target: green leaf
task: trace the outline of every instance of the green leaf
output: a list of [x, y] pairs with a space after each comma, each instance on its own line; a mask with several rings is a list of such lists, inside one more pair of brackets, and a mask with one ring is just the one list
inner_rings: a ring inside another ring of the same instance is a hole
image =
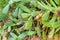
[[39, 11], [33, 11], [32, 14], [33, 17], [37, 16], [39, 13]]
[[19, 38], [21, 38], [21, 39], [26, 37], [27, 36], [26, 32], [25, 32], [21, 34], [20, 33]]
[[50, 0], [51, 5], [53, 5], [53, 7], [57, 7], [53, 0]]
[[19, 12], [19, 8], [17, 7], [14, 12], [13, 15], [15, 17], [17, 17]]
[[13, 4], [13, 3], [21, 1], [22, 0], [9, 0], [9, 4]]
[[8, 27], [8, 32], [12, 31], [11, 30], [11, 27]]
[[4, 1], [5, 0], [0, 0], [0, 6], [1, 8], [5, 6], [6, 2], [6, 0]]
[[38, 2], [37, 1], [38, 5], [37, 7], [40, 9], [44, 10], [48, 9], [46, 8], [45, 7], [42, 3]]
[[50, 10], [52, 8], [50, 7], [43, 2], [41, 0], [41, 3], [45, 8]]
[[31, 29], [32, 25], [32, 17], [30, 16], [26, 24], [25, 25], [24, 29], [27, 30]]
[[2, 13], [7, 14], [9, 10], [9, 6], [11, 5], [8, 4], [3, 8]]
[[42, 2], [38, 2], [37, 1], [38, 5], [37, 7], [40, 9], [45, 10], [51, 10], [51, 7], [47, 5], [43, 2], [41, 1]]
[[60, 21], [54, 23], [54, 28], [58, 28], [60, 25]]
[[31, 7], [33, 5], [35, 5], [35, 0], [31, 0], [30, 3]]
[[30, 12], [32, 11], [25, 6], [21, 4], [20, 3], [20, 8], [24, 11], [28, 13], [32, 13]]
[[47, 38], [46, 32], [44, 30], [42, 33], [43, 37], [42, 35], [43, 39], [44, 40], [48, 39]]
[[13, 38], [17, 38], [17, 35], [12, 32], [10, 32], [10, 34]]
[[36, 34], [36, 31], [29, 31], [28, 30], [27, 35], [31, 36], [30, 35]]
[[27, 3], [31, 1], [32, 0], [20, 0], [24, 3]]
[[11, 22], [12, 21], [15, 23], [20, 22], [15, 18], [11, 18]]
[[49, 17], [50, 11], [47, 11], [43, 14], [42, 19], [42, 20], [47, 21]]
[[23, 40], [21, 38], [17, 38], [16, 40]]
[[31, 15], [30, 14], [24, 13], [20, 14], [22, 15], [22, 18], [27, 18]]
[[44, 1], [48, 4], [47, 5], [51, 7], [51, 4], [46, 0]]
[[60, 0], [54, 0], [57, 5], [60, 5]]
[[22, 15], [22, 10], [20, 8], [19, 11], [18, 17], [19, 19], [22, 18], [21, 13]]
[[26, 31], [19, 35], [19, 39], [20, 37], [21, 39], [27, 37], [25, 36], [29, 36], [37, 33], [35, 32], [37, 31]]
[[48, 37], [51, 38], [54, 34], [55, 29], [52, 29], [49, 34]]
[[51, 20], [49, 21], [52, 26], [53, 28], [54, 26], [54, 24], [56, 20], [56, 16], [53, 16]]
[[15, 38], [8, 38], [8, 40], [15, 40]]
[[0, 21], [3, 20], [3, 15], [0, 14]]
[[14, 26], [15, 24], [11, 21], [5, 24], [7, 27]]
[[55, 33], [59, 31], [60, 29], [60, 27], [56, 29]]
[[56, 16], [53, 16], [51, 20], [49, 21], [51, 22], [55, 22], [56, 20]]
[[18, 2], [22, 0], [13, 0], [14, 2]]
[[37, 33], [38, 36], [41, 37], [41, 29], [39, 27], [35, 27], [35, 29]]
[[51, 27], [51, 26], [50, 22], [46, 21], [42, 21], [42, 23], [44, 26]]
[[[4, 34], [4, 29], [2, 28], [0, 28], [0, 36], [3, 36]], [[1, 26], [0, 25], [0, 27], [1, 27]]]

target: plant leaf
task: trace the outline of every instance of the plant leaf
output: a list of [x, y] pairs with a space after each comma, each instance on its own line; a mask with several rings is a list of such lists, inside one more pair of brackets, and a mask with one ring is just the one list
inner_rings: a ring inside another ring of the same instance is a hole
[[17, 17], [19, 12], [19, 8], [17, 7], [14, 12], [13, 15], [15, 17]]
[[54, 23], [54, 27], [52, 28], [58, 28], [60, 25], [60, 21]]
[[37, 33], [38, 36], [41, 37], [41, 29], [39, 27], [35, 27], [35, 29]]
[[32, 13], [30, 12], [32, 11], [25, 6], [21, 4], [20, 3], [20, 8], [24, 11], [28, 13]]
[[56, 29], [55, 33], [57, 33], [60, 29], [60, 27]]
[[20, 14], [22, 15], [22, 18], [27, 18], [31, 15], [30, 14], [24, 13]]
[[29, 31], [28, 30], [27, 35], [31, 36], [30, 35], [36, 34], [36, 31]]
[[42, 33], [43, 37], [42, 35], [43, 39], [44, 40], [48, 39], [47, 38], [46, 33], [44, 30]]
[[0, 21], [3, 20], [3, 15], [0, 14]]
[[54, 26], [54, 24], [56, 20], [56, 16], [53, 16], [51, 20], [49, 21], [52, 26], [53, 28]]
[[48, 4], [47, 5], [51, 7], [51, 4], [46, 0], [44, 1]]
[[25, 38], [27, 36], [26, 33], [23, 33], [19, 35], [19, 38]]
[[39, 13], [39, 11], [33, 11], [32, 14], [33, 17], [37, 16]]
[[48, 37], [51, 38], [54, 34], [55, 29], [52, 29], [49, 34]]
[[7, 27], [14, 26], [15, 25], [12, 21], [10, 22], [9, 22], [5, 24]]
[[38, 5], [37, 7], [40, 9], [44, 10], [48, 9], [46, 8], [45, 7], [42, 3], [38, 2], [37, 1]]
[[3, 8], [2, 13], [7, 14], [9, 10], [9, 6], [11, 5], [8, 4]]
[[47, 21], [49, 17], [50, 11], [46, 11], [42, 17], [42, 20]]
[[41, 3], [45, 8], [50, 10], [52, 8], [50, 7], [43, 2], [41, 0]]
[[53, 7], [57, 7], [53, 0], [50, 0], [51, 5], [53, 5]]
[[32, 17], [29, 17], [29, 18], [26, 24], [25, 25], [24, 29], [27, 30], [31, 29], [32, 25]]
[[22, 39], [18, 37], [16, 40], [22, 40]]
[[44, 26], [51, 27], [51, 26], [50, 22], [44, 21], [42, 21], [42, 24], [44, 24]]
[[14, 38], [17, 38], [17, 35], [11, 32], [10, 31], [10, 35]]
[[8, 38], [8, 40], [15, 40], [15, 38]]
[[60, 0], [54, 0], [57, 5], [60, 5]]

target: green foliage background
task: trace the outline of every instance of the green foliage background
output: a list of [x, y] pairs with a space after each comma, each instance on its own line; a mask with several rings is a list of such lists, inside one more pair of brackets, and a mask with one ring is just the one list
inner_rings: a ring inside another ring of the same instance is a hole
[[[46, 0], [0, 0], [0, 23], [1, 21], [3, 25], [1, 26], [0, 27], [0, 36], [1, 36], [0, 39], [3, 39], [1, 37], [3, 37], [5, 35], [7, 39], [8, 40], [22, 40], [24, 37], [29, 36], [35, 34], [39, 35], [38, 36], [43, 38], [43, 40], [46, 40], [46, 36], [48, 36], [50, 39], [53, 35], [57, 34], [60, 29], [60, 16], [58, 16], [60, 13], [59, 14], [60, 10], [60, 1], [58, 0], [48, 0], [50, 1]], [[41, 10], [44, 11], [43, 15], [42, 16], [39, 20], [37, 19], [36, 18], [37, 15], [39, 15]], [[46, 31], [48, 27], [50, 31], [49, 34], [50, 35], [46, 35], [47, 32]], [[5, 33], [5, 32], [7, 32], [6, 36]], [[49, 14], [53, 13], [52, 14], [52, 15]], [[41, 26], [42, 24], [42, 28]]]

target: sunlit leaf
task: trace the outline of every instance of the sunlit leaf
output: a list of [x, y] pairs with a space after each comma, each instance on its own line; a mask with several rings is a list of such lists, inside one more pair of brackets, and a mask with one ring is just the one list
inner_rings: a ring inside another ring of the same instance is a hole
[[58, 39], [59, 36], [57, 32], [54, 36], [55, 40], [59, 40]]
[[0, 14], [0, 21], [3, 20], [3, 15]]
[[22, 0], [9, 0], [9, 4], [13, 4], [13, 3], [21, 1]]
[[29, 17], [29, 18], [26, 24], [25, 25], [24, 29], [27, 30], [31, 29], [32, 27], [32, 17]]
[[31, 1], [32, 0], [21, 0], [22, 2], [27, 3]]
[[32, 14], [32, 16], [37, 16], [39, 13], [39, 11], [33, 11]]
[[27, 35], [32, 35], [37, 33], [34, 31], [29, 31], [28, 30]]
[[49, 21], [52, 26], [53, 28], [54, 26], [54, 24], [56, 20], [56, 17], [54, 15], [50, 21]]
[[14, 12], [13, 15], [15, 17], [17, 17], [19, 12], [19, 8], [17, 7]]
[[20, 8], [24, 11], [30, 13], [31, 13], [31, 10], [29, 9], [25, 6], [21, 4], [20, 3]]
[[8, 27], [8, 32], [12, 31], [11, 30], [11, 27]]
[[43, 5], [39, 2], [37, 3], [40, 5], [36, 6], [40, 9], [45, 10], [46, 9], [44, 5]]
[[47, 21], [49, 17], [50, 11], [47, 11], [43, 14], [42, 19], [43, 20]]
[[3, 8], [2, 13], [7, 14], [9, 10], [9, 6], [11, 5], [8, 4]]
[[60, 29], [60, 27], [56, 29], [55, 33], [57, 33]]
[[51, 7], [51, 4], [46, 0], [45, 1], [47, 4], [48, 5]]
[[51, 5], [53, 5], [53, 7], [57, 7], [53, 0], [50, 0]]
[[43, 40], [46, 40], [47, 38], [46, 32], [43, 31], [42, 33], [43, 37]]
[[23, 33], [19, 35], [19, 38], [24, 38], [28, 35], [24, 33]]
[[22, 39], [18, 37], [16, 40], [22, 40]]
[[51, 7], [50, 7], [43, 2], [41, 0], [41, 4], [47, 9], [51, 9]]
[[42, 24], [44, 24], [44, 26], [51, 27], [51, 24], [50, 23], [46, 21], [42, 21]]
[[54, 23], [54, 28], [56, 28], [60, 26], [60, 21]]
[[59, 4], [60, 6], [60, 1], [58, 0], [54, 0], [58, 6]]
[[15, 38], [8, 38], [8, 40], [15, 40]]
[[41, 29], [38, 27], [35, 28], [35, 29], [37, 33], [38, 36], [41, 37]]
[[8, 27], [16, 25], [12, 22], [8, 22], [6, 25]]
[[3, 36], [4, 34], [4, 29], [0, 28], [0, 36]]
[[52, 29], [49, 34], [48, 36], [49, 38], [53, 37], [55, 29]]
[[31, 15], [30, 14], [24, 13], [20, 14], [22, 15], [22, 18], [27, 18]]
[[22, 0], [13, 0], [14, 2], [18, 2]]
[[11, 32], [10, 34], [13, 38], [17, 38], [17, 35]]

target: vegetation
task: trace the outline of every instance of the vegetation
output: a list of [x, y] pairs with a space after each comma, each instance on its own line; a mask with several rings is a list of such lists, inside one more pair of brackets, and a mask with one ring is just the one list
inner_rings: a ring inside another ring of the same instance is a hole
[[60, 36], [59, 32], [60, 34], [60, 0], [0, 0], [0, 40], [26, 40], [24, 39], [29, 40], [53, 40], [54, 37], [54, 40], [58, 40], [59, 39], [60, 40], [59, 37], [60, 39], [59, 34]]

